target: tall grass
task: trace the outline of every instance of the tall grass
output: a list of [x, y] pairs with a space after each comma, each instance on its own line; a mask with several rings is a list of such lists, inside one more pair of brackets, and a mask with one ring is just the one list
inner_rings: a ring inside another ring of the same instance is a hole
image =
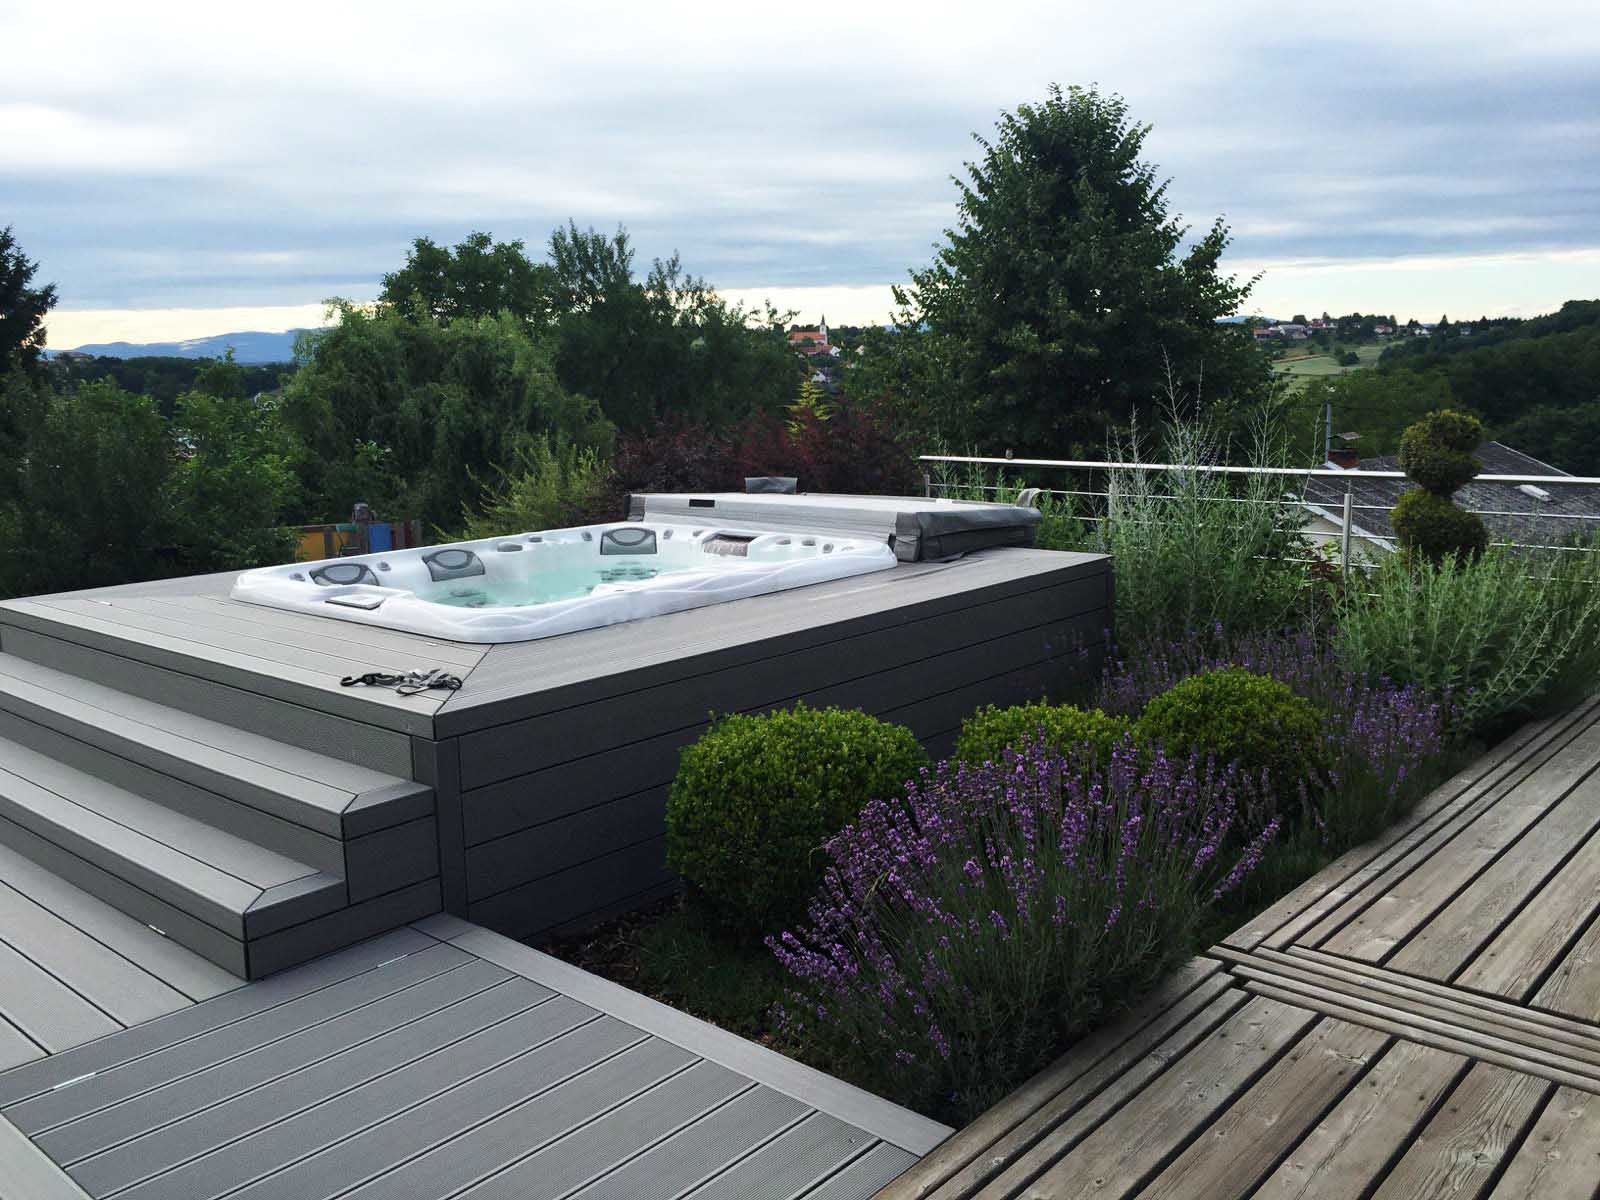
[[1599, 541], [1565, 552], [1491, 550], [1475, 561], [1430, 564], [1396, 555], [1378, 566], [1364, 592], [1348, 594], [1340, 604], [1333, 637], [1339, 657], [1355, 671], [1419, 686], [1436, 695], [1450, 694], [1460, 718], [1473, 730], [1492, 733], [1511, 718], [1570, 703], [1600, 684], [1600, 552]]
[[[1166, 463], [1179, 469], [1162, 472], [1126, 467], [1065, 484], [1066, 495], [1047, 493], [1040, 505], [1044, 518], [1037, 541], [1043, 548], [1093, 551], [1112, 555], [1116, 581], [1115, 616], [1118, 639], [1127, 649], [1223, 627], [1236, 634], [1298, 627], [1312, 615], [1313, 551], [1299, 532], [1305, 519], [1291, 486], [1271, 475], [1222, 475], [1203, 468], [1229, 462], [1232, 447], [1206, 422], [1171, 407], [1153, 439], [1135, 425], [1108, 446], [1108, 458], [1123, 463]], [[1027, 482], [1020, 476], [973, 467], [939, 473], [939, 494], [970, 499], [1012, 501]], [[1254, 467], [1282, 467], [1281, 438], [1269, 414], [1263, 414], [1251, 429], [1251, 441], [1240, 457]]]

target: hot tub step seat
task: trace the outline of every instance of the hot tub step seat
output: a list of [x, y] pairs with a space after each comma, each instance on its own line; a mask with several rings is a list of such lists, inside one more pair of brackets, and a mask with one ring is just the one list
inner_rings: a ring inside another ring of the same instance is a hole
[[427, 786], [275, 741], [15, 656], [0, 653], [0, 841], [243, 977], [255, 978], [439, 909], [433, 792]]

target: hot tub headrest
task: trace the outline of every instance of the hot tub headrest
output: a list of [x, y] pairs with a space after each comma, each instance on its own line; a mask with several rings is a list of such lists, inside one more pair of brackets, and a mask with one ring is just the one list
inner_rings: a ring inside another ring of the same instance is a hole
[[607, 530], [601, 536], [599, 550], [600, 555], [650, 555], [658, 553], [656, 535], [653, 530], [635, 527]]
[[485, 567], [478, 555], [469, 550], [458, 548], [444, 548], [421, 556], [434, 582], [485, 575]]
[[315, 568], [309, 571], [310, 578], [319, 586], [379, 585], [379, 579], [366, 564], [355, 562], [338, 562]]

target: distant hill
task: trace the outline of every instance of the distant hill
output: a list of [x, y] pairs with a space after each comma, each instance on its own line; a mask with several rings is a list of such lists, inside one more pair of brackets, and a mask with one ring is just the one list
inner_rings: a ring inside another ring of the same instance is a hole
[[244, 364], [284, 363], [293, 360], [293, 349], [296, 336], [305, 330], [291, 330], [286, 332], [238, 332], [175, 342], [137, 344], [126, 342], [84, 345], [72, 348], [70, 352], [92, 356], [122, 358], [164, 357], [196, 359], [221, 358], [232, 348], [237, 362]]

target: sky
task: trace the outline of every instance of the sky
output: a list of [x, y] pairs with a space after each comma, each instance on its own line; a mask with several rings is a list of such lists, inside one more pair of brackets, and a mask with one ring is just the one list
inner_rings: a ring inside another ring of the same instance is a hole
[[672, 253], [729, 296], [848, 324], [887, 319], [890, 286], [927, 261], [955, 214], [954, 176], [1002, 111], [1043, 98], [1050, 83], [1096, 85], [1125, 97], [1135, 118], [1153, 125], [1145, 153], [1170, 180], [1169, 204], [1199, 231], [1220, 214], [1233, 231], [1226, 269], [1261, 278], [1246, 310], [1270, 316], [1361, 310], [1424, 318], [1543, 313], [1567, 298], [1600, 296], [1600, 23], [1591, 0], [1418, 2], [1363, 8], [1245, 3], [862, 4], [800, 8], [743, 4], [483, 3], [61, 4], [0, 0], [0, 217], [62, 297], [49, 323], [50, 345], [159, 340], [321, 323], [325, 298], [370, 299], [419, 234], [452, 243], [476, 228], [541, 249], [557, 224], [628, 229], [642, 261]]

